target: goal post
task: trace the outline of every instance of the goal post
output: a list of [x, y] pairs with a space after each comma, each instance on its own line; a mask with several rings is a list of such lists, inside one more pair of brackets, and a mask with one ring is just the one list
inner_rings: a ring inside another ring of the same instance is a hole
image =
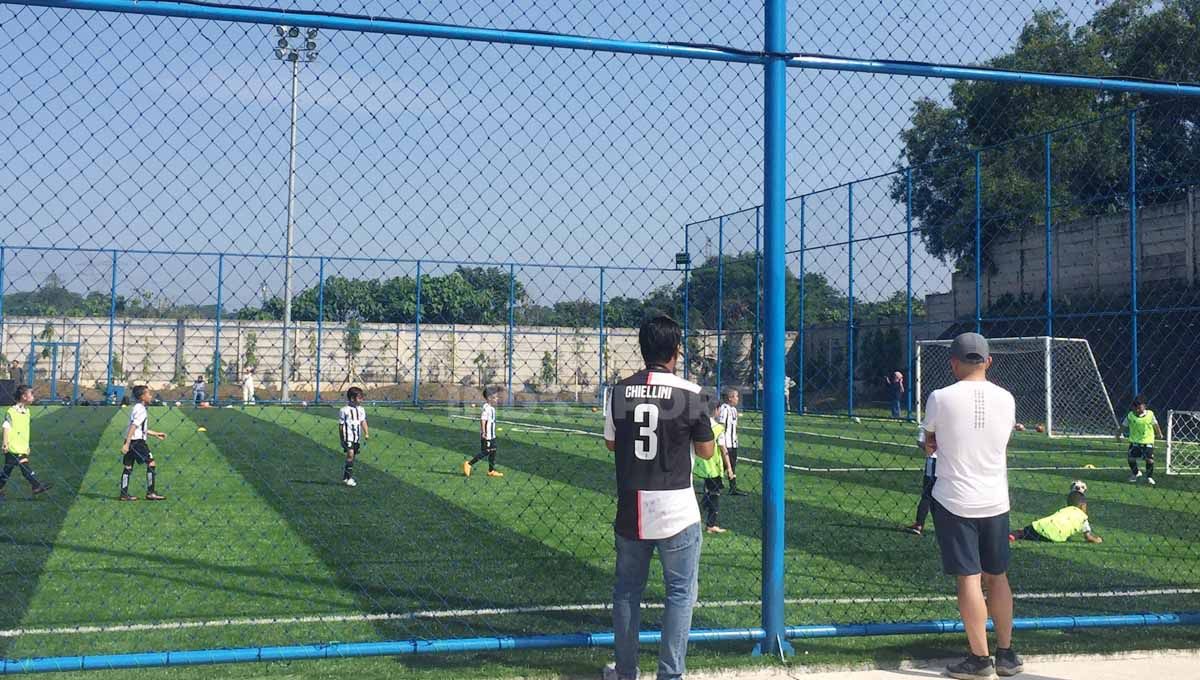
[[1167, 445], [1166, 450], [1166, 470], [1168, 475], [1193, 475], [1200, 474], [1200, 412], [1168, 410], [1166, 434]]
[[[1017, 421], [1031, 428], [1040, 424], [1050, 436], [1113, 436], [1118, 425], [1111, 399], [1087, 339], [1037, 336], [1030, 337], [988, 338], [989, 350], [993, 359], [988, 379], [1009, 390], [1016, 399]], [[918, 419], [922, 415], [924, 404], [931, 392], [954, 382], [949, 363], [950, 340], [917, 341], [915, 392]]]
[[70, 390], [72, 403], [78, 403], [80, 395], [79, 381], [80, 375], [80, 362], [81, 342], [34, 340], [31, 344], [27, 364], [27, 380], [29, 385], [37, 387], [44, 383], [48, 389], [48, 398], [54, 402], [60, 399], [59, 388], [61, 383], [66, 383]]

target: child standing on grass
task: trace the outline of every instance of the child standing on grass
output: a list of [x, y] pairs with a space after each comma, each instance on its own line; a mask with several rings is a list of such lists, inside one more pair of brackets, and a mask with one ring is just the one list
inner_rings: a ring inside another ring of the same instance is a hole
[[1152, 486], [1156, 484], [1153, 477], [1154, 467], [1154, 445], [1156, 437], [1163, 438], [1163, 434], [1153, 411], [1147, 408], [1145, 398], [1140, 395], [1134, 398], [1131, 409], [1124, 419], [1122, 429], [1116, 436], [1119, 441], [1124, 433], [1130, 440], [1127, 461], [1132, 473], [1128, 481], [1135, 484], [1142, 475], [1137, 462], [1139, 458], [1145, 459], [1145, 477], [1148, 484]]
[[34, 400], [33, 390], [31, 386], [22, 384], [17, 387], [15, 393], [17, 403], [7, 409], [3, 422], [2, 445], [4, 460], [3, 468], [0, 472], [0, 497], [14, 467], [19, 467], [23, 475], [30, 485], [33, 495], [39, 495], [49, 490], [51, 485], [40, 481], [29, 464], [31, 429], [31, 414], [30, 407]]
[[933, 502], [932, 492], [936, 481], [936, 472], [937, 454], [936, 450], [926, 449], [925, 434], [924, 428], [919, 428], [917, 443], [918, 448], [925, 457], [921, 496], [916, 510], [916, 521], [906, 528], [906, 532], [919, 536], [923, 535], [925, 522]]
[[1009, 537], [1010, 541], [1025, 540], [1063, 543], [1076, 534], [1082, 533], [1088, 543], [1098, 544], [1102, 542], [1102, 538], [1092, 533], [1087, 512], [1087, 502], [1084, 492], [1072, 489], [1067, 498], [1067, 506], [1052, 515], [1034, 521], [1031, 525], [1013, 532]]
[[123, 456], [123, 468], [119, 501], [137, 501], [137, 497], [131, 496], [128, 492], [130, 478], [134, 464], [138, 462], [147, 466], [147, 489], [146, 500], [157, 501], [165, 500], [165, 496], [156, 493], [156, 463], [148, 445], [147, 438], [152, 436], [164, 441], [167, 434], [149, 429], [147, 407], [153, 397], [146, 385], [138, 385], [133, 388], [132, 393], [135, 403], [131, 411], [129, 423], [121, 452]]
[[737, 485], [736, 468], [738, 457], [738, 420], [739, 416], [737, 407], [740, 401], [740, 394], [735, 388], [727, 387], [722, 390], [722, 403], [719, 408], [717, 420], [724, 430], [722, 436], [717, 439], [717, 443], [727, 454], [729, 462], [728, 469], [731, 496], [742, 496], [747, 495], [738, 489]]
[[501, 392], [500, 387], [490, 386], [484, 389], [485, 402], [482, 406], [480, 420], [480, 452], [471, 459], [463, 463], [462, 469], [465, 476], [470, 478], [472, 471], [472, 467], [484, 458], [488, 459], [489, 470], [486, 476], [493, 477], [504, 477], [503, 473], [495, 469], [495, 461], [497, 453], [496, 432], [496, 412], [495, 407], [498, 403]]
[[[703, 481], [703, 492], [701, 506], [704, 513], [706, 532], [714, 534], [725, 533], [727, 530], [719, 526], [718, 519], [720, 497], [723, 486], [722, 473], [729, 473], [729, 458], [723, 446], [719, 446], [721, 456], [715, 455], [705, 460], [693, 454], [693, 474]], [[710, 424], [715, 438], [718, 442], [724, 430], [716, 419], [721, 406], [720, 402], [715, 402], [710, 409]]]
[[345, 457], [342, 483], [349, 487], [356, 487], [357, 483], [353, 476], [353, 468], [354, 462], [362, 446], [369, 437], [369, 433], [365, 409], [361, 404], [364, 398], [364, 391], [358, 387], [351, 387], [347, 392], [347, 404], [339, 412], [339, 431], [341, 444]]

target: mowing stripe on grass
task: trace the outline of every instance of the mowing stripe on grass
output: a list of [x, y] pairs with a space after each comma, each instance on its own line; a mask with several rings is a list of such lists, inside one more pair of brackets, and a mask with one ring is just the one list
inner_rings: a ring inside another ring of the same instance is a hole
[[[551, 605], [499, 608], [430, 610], [396, 613], [364, 614], [340, 614], [263, 618], [237, 618], [191, 621], [166, 621], [150, 623], [0, 630], [0, 638], [40, 635], [62, 635], [251, 626], [291, 625], [317, 623], [371, 622], [474, 617], [525, 614], [609, 611], [611, 602], [564, 605]], [[1163, 588], [1158, 589], [1095, 591], [1014, 593], [1014, 599], [1031, 600], [1046, 600], [1070, 598], [1096, 599], [1190, 595], [1200, 594], [1200, 588]], [[789, 598], [784, 601], [790, 605], [827, 605], [952, 602], [957, 598], [951, 595], [921, 595], [890, 597]], [[760, 600], [723, 600], [719, 601], [697, 601], [696, 608], [715, 608], [759, 606]], [[658, 602], [642, 602], [645, 609], [663, 609], [666, 604]]]
[[[785, 469], [803, 472], [909, 472], [923, 470], [921, 466], [903, 467], [812, 467], [800, 466], [784, 463]], [[542, 431], [598, 437], [603, 437], [602, 433], [585, 430], [547, 426], [519, 421], [497, 420], [497, 423], [517, 426], [522, 429], [513, 432], [529, 432]], [[1089, 469], [1082, 466], [1026, 466], [1024, 467], [1009, 467], [1013, 471], [1050, 471], [1091, 469], [1100, 470], [1122, 470], [1125, 466], [1095, 466]], [[786, 430], [791, 433], [825, 437], [850, 441], [897, 446], [911, 447], [913, 445], [890, 442], [859, 439], [838, 436]], [[738, 460], [761, 465], [762, 460], [740, 456]], [[451, 419], [476, 420], [468, 416], [450, 415]], [[1014, 450], [1009, 453], [1046, 453], [1043, 451], [1024, 451]]]

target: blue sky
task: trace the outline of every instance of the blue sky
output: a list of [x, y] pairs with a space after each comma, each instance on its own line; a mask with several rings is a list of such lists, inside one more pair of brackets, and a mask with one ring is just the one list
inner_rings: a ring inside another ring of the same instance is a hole
[[[302, 66], [296, 253], [307, 256], [441, 259], [669, 269], [683, 242], [683, 224], [761, 203], [761, 71], [757, 67], [341, 33], [322, 33], [319, 62]], [[290, 73], [273, 55], [270, 27], [3, 6], [0, 11], [0, 87], [12, 96], [0, 109], [0, 210], [11, 245], [283, 253]], [[849, 74], [792, 71], [789, 80], [789, 190], [796, 194], [895, 169], [899, 136], [915, 98], [945, 96], [944, 82]], [[912, 3], [791, 3], [790, 50], [857, 56], [977, 63], [1008, 49], [1036, 4], [1019, 0], [989, 4], [921, 1]], [[511, 3], [292, 3], [295, 7], [638, 39], [721, 43], [754, 49], [760, 46], [761, 5], [725, 3], [594, 4], [529, 0]], [[148, 290], [187, 302], [211, 302], [215, 296], [216, 258], [126, 256], [118, 266], [121, 292]], [[107, 289], [109, 256], [24, 253], [8, 262], [6, 286], [27, 289], [53, 268], [77, 290]], [[857, 292], [868, 299], [886, 296], [903, 284], [903, 238], [868, 243], [855, 252]], [[225, 304], [239, 307], [283, 286], [279, 259], [235, 258], [225, 263]], [[521, 271], [536, 299], [544, 302], [598, 294], [597, 272], [538, 267]], [[856, 187], [856, 235], [891, 231], [903, 220], [883, 180]], [[845, 196], [833, 193], [816, 199], [808, 223], [808, 244], [845, 239]], [[638, 295], [679, 277], [666, 270], [608, 276], [607, 293]], [[414, 264], [328, 263], [326, 273], [365, 276], [412, 274]], [[949, 268], [916, 251], [917, 292], [946, 289]], [[847, 262], [843, 248], [815, 253], [808, 264], [844, 286]], [[726, 229], [726, 252], [753, 247], [752, 218]], [[317, 281], [316, 261], [296, 263], [297, 288]], [[1090, 16], [1091, 2], [1072, 2], [1061, 7], [1076, 22]], [[789, 246], [798, 247], [798, 225], [789, 225]]]

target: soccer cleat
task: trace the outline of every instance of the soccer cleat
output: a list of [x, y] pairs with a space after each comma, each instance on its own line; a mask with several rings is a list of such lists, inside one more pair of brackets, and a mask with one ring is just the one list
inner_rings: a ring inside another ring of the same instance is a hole
[[494, 470], [489, 470], [486, 476], [499, 478], [504, 476], [504, 474], [498, 471]]
[[123, 494], [119, 496], [118, 500], [123, 501], [137, 501], [138, 497], [127, 494]]
[[1153, 486], [1157, 485], [1153, 477], [1146, 477], [1146, 480], [1149, 485]]
[[145, 497], [146, 500], [151, 501], [160, 501], [167, 500], [165, 496], [154, 493], [148, 493]]
[[462, 468], [464, 476], [470, 477], [472, 472], [472, 467], [469, 461], [464, 461]]
[[908, 533], [918, 536], [923, 536], [923, 525], [915, 523], [904, 528], [904, 530]]
[[947, 666], [946, 672], [950, 677], [962, 680], [991, 680], [996, 677], [993, 663], [990, 657], [970, 655], [961, 662]]
[[1000, 676], [1008, 677], [1016, 675], [1024, 671], [1022, 659], [1011, 649], [1003, 649], [997, 648], [995, 655], [995, 667], [996, 673]]
[[45, 483], [34, 489], [32, 492], [35, 495], [39, 495], [48, 491], [52, 488], [53, 485], [49, 483]]
[[343, 484], [348, 487], [357, 487], [357, 482], [352, 478], [348, 478], [343, 480]]
[[1128, 481], [1131, 483], [1137, 483], [1138, 478], [1142, 477], [1142, 473], [1139, 471], [1129, 477]]

